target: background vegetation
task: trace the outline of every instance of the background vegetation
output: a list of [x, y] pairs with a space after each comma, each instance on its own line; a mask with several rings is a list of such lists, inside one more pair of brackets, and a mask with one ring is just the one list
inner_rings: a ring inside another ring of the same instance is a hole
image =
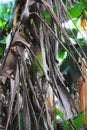
[[[26, 48], [28, 56], [25, 59], [24, 52], [22, 55], [23, 48], [17, 43], [13, 41], [20, 49], [18, 49], [18, 54], [15, 52], [17, 56], [20, 55], [17, 59], [17, 64], [16, 66], [14, 79], [9, 78], [9, 74], [7, 75], [5, 83], [3, 81], [4, 73], [7, 74], [7, 71], [1, 71], [1, 81], [0, 94], [4, 96], [6, 101], [3, 105], [4, 99], [0, 99], [0, 125], [1, 129], [5, 129], [18, 130], [26, 130], [33, 129], [38, 130], [38, 129], [42, 130], [45, 129], [49, 130], [58, 129], [71, 130], [71, 129], [75, 130], [86, 129], [87, 121], [86, 116], [87, 112], [86, 107], [87, 103], [86, 102], [86, 93], [85, 93], [87, 85], [86, 81], [87, 75], [86, 77], [87, 47], [87, 13], [87, 0], [54, 0], [53, 1], [49, 0], [45, 1], [42, 0], [30, 5], [31, 18], [28, 21], [29, 28], [22, 20], [24, 27], [22, 30], [25, 40], [19, 37], [19, 42]], [[5, 58], [9, 57], [7, 54], [7, 50], [11, 51], [12, 48], [6, 50], [6, 46], [8, 34], [10, 34], [13, 28], [13, 22], [15, 15], [16, 6], [14, 1], [9, 2], [1, 2], [0, 5], [0, 46], [1, 70], [4, 66], [8, 67], [6, 63], [3, 65]], [[46, 93], [47, 87], [45, 91], [41, 88], [41, 92], [39, 92], [41, 97], [44, 102], [42, 105], [41, 102], [38, 98], [37, 91], [40, 91], [40, 87], [43, 87], [45, 82], [45, 86], [49, 86], [49, 83], [53, 91], [53, 95], [56, 96], [56, 100], [54, 103], [54, 108], [56, 112], [55, 118], [51, 118], [53, 119], [53, 126], [51, 122], [50, 113], [48, 109], [45, 105], [45, 100], [47, 100], [43, 98]], [[32, 102], [31, 95], [32, 95], [36, 98], [35, 103], [35, 107]], [[35, 108], [39, 109], [39, 116]], [[16, 87], [12, 91], [12, 85]], [[14, 37], [17, 41], [16, 32]], [[40, 54], [39, 51], [39, 45], [41, 49]], [[41, 80], [43, 80], [42, 85], [40, 83]], [[21, 12], [20, 17], [24, 14]], [[30, 50], [28, 43], [31, 45]], [[18, 31], [19, 27], [18, 26], [16, 31]], [[13, 64], [15, 61], [11, 63], [15, 68]], [[26, 44], [24, 43], [26, 39]], [[35, 12], [35, 14], [32, 13]], [[23, 69], [23, 71], [20, 70]], [[16, 88], [19, 87], [19, 89]]]

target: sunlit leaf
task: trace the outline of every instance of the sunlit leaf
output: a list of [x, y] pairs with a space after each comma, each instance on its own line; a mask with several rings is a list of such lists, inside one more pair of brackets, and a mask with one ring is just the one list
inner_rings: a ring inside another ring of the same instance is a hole
[[71, 16], [74, 18], [75, 18], [79, 17], [82, 13], [82, 4], [78, 4], [80, 3], [74, 5], [74, 6], [70, 11]]
[[[84, 123], [84, 112], [81, 112], [74, 120], [73, 118], [73, 122], [76, 127], [76, 130], [80, 130], [80, 129]], [[64, 130], [72, 130], [72, 129], [69, 124], [68, 121], [64, 126]]]

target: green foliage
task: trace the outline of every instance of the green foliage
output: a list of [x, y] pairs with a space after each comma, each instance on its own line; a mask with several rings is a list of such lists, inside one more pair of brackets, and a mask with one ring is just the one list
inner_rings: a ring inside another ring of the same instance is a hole
[[7, 21], [10, 20], [11, 15], [12, 17], [12, 12], [14, 3], [12, 2], [5, 2], [7, 3], [1, 2], [0, 5], [0, 29], [3, 29]]
[[6, 44], [6, 37], [0, 40], [0, 44]]
[[[84, 123], [84, 112], [82, 112], [78, 114], [78, 116], [73, 119], [73, 122], [76, 128], [76, 130], [80, 130], [80, 129]], [[57, 104], [56, 107], [56, 115], [59, 116], [60, 119], [57, 120], [63, 119], [61, 120], [65, 123], [64, 124], [63, 130], [72, 130], [70, 126], [68, 121], [64, 119], [62, 111], [61, 113]]]
[[[77, 80], [80, 76], [81, 74], [76, 64], [76, 63], [73, 62], [71, 57], [67, 57], [63, 62], [61, 66], [60, 67], [61, 72], [66, 76], [66, 80], [72, 83], [73, 82], [77, 81]], [[70, 81], [70, 79], [71, 79], [71, 80]]]
[[82, 4], [80, 3], [72, 5], [74, 6], [70, 11], [71, 16], [74, 18], [79, 17], [82, 13]]
[[45, 16], [48, 24], [50, 25], [50, 21], [51, 23], [50, 18], [51, 18], [49, 13], [47, 12], [49, 11], [45, 11]]
[[[76, 128], [76, 130], [80, 130], [80, 129], [84, 123], [84, 112], [81, 112], [74, 120], [73, 118], [73, 122]], [[64, 130], [72, 130], [68, 122], [64, 125]]]
[[[63, 60], [63, 62], [60, 67], [61, 72], [67, 76], [66, 78], [67, 82], [74, 82], [78, 79], [81, 74], [78, 68], [71, 58], [71, 57], [66, 54], [66, 50], [65, 52], [64, 50], [60, 48], [58, 56]], [[5, 26], [10, 19], [11, 19], [12, 13], [13, 3], [11, 2], [7, 3], [0, 3], [0, 30], [3, 30], [4, 26], [5, 28], [6, 34], [8, 33], [8, 29], [10, 25]], [[87, 8], [87, 3], [85, 1], [81, 0], [79, 1], [81, 2], [74, 4], [73, 3], [73, 8], [68, 8], [69, 11], [71, 16], [72, 16], [72, 19], [75, 18], [74, 21], [74, 23], [77, 23], [79, 19], [79, 18], [83, 13], [87, 19], [87, 10], [84, 9]], [[84, 122], [84, 114], [83, 112], [79, 114], [73, 121], [73, 122], [77, 129], [75, 130], [79, 130], [82, 125]], [[60, 117], [60, 119], [62, 119], [64, 123], [64, 130], [71, 130], [69, 123], [64, 119], [63, 114], [59, 109], [57, 105], [56, 108], [56, 115]], [[6, 35], [5, 37], [1, 35], [0, 38], [0, 56], [1, 58], [4, 53], [5, 46], [6, 40]], [[50, 26], [51, 22], [51, 18], [49, 13], [47, 12], [49, 11], [45, 11], [45, 17], [46, 21]], [[40, 75], [43, 73], [40, 67], [39, 68], [36, 60], [34, 62], [34, 67], [36, 67], [31, 69], [37, 71], [41, 74]], [[72, 34], [70, 29], [67, 29], [67, 33], [69, 34], [70, 38], [71, 38], [75, 39], [74, 38]], [[77, 40], [81, 46], [82, 45], [84, 45], [84, 40], [82, 39], [77, 39]], [[78, 30], [75, 28], [72, 29], [72, 30], [74, 33], [76, 37], [77, 38]], [[20, 126], [22, 126], [21, 130], [22, 130], [23, 126], [22, 125], [23, 120], [20, 114]], [[37, 59], [38, 59], [41, 64], [42, 64], [42, 58], [40, 54]], [[73, 54], [77, 61], [78, 61], [78, 57], [76, 53], [73, 53]], [[83, 49], [86, 54], [87, 52], [87, 46], [85, 47], [83, 46]], [[31, 25], [33, 24], [33, 20], [31, 20]], [[34, 73], [32, 70], [32, 75], [34, 75]], [[68, 41], [66, 41], [66, 44], [68, 44]], [[67, 79], [70, 77], [72, 79]], [[74, 50], [71, 51], [74, 52]]]
[[[72, 59], [69, 55], [68, 57], [64, 59], [64, 60], [60, 66], [60, 68], [61, 72], [65, 75], [67, 75], [65, 79], [70, 82], [72, 83], [73, 82], [77, 81], [77, 80], [81, 75], [81, 73], [77, 66], [75, 62], [74, 63]], [[82, 48], [84, 52], [86, 56], [87, 54], [87, 46], [85, 45], [83, 46], [82, 47]], [[73, 54], [76, 60], [77, 61], [78, 61], [78, 57], [77, 53], [74, 52]], [[78, 50], [82, 56], [82, 52], [79, 48]], [[80, 40], [80, 42], [81, 42], [81, 41]], [[68, 78], [68, 79], [67, 80], [67, 78]], [[71, 79], [71, 80], [70, 81], [70, 79]]]
[[0, 59], [4, 53], [5, 47], [5, 45], [1, 45], [0, 43]]
[[8, 2], [4, 3], [6, 2], [0, 2], [0, 59], [4, 53], [4, 51], [6, 43], [6, 38], [9, 28], [10, 24], [10, 20], [12, 16], [13, 11], [12, 13], [14, 2], [15, 1], [12, 1]]
[[87, 3], [85, 1], [81, 0], [79, 1], [81, 2], [73, 4], [73, 7], [72, 8], [68, 7], [69, 13], [71, 14], [72, 18], [77, 18], [82, 15], [83, 11], [86, 12], [87, 11], [84, 11], [87, 7]]

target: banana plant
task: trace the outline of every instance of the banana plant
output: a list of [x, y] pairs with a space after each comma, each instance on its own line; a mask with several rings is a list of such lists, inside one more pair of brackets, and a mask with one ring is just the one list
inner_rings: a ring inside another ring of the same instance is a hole
[[[60, 110], [63, 114], [63, 117], [61, 117], [65, 124], [64, 129], [68, 129], [79, 130], [80, 126], [78, 126], [78, 119], [82, 121], [82, 125], [84, 122], [86, 125], [86, 117], [85, 119], [85, 123], [83, 118], [83, 113], [79, 114], [81, 112], [77, 108], [74, 98], [75, 98], [74, 91], [73, 91], [72, 95], [70, 91], [71, 85], [71, 80], [77, 82], [78, 77], [82, 76], [83, 82], [86, 76], [86, 73], [79, 63], [79, 59], [84, 64], [86, 70], [86, 63], [82, 59], [87, 60], [86, 52], [81, 45], [86, 45], [86, 39], [82, 37], [82, 42], [78, 39], [77, 35], [80, 31], [80, 27], [86, 33], [86, 0], [82, 1], [83, 0], [53, 0], [55, 1], [49, 0], [46, 1], [42, 0], [27, 0], [21, 1], [17, 0], [19, 1], [15, 1], [15, 4], [13, 12], [4, 15], [4, 19], [7, 20], [6, 24], [0, 26], [4, 29], [1, 32], [1, 45], [3, 42], [3, 40], [6, 41], [6, 47], [4, 50], [4, 54], [1, 59], [0, 74], [1, 77], [0, 82], [0, 116], [1, 114], [0, 120], [0, 124], [1, 129], [10, 130], [34, 130], [32, 129], [39, 130], [52, 130], [57, 129], [53, 125], [53, 120], [56, 120], [56, 115], [54, 119], [55, 107], [55, 103], [54, 99], [56, 96]], [[60, 67], [59, 59], [60, 59], [59, 55], [62, 51], [67, 53], [67, 57], [68, 61], [64, 61]], [[68, 30], [64, 24], [70, 20], [72, 21], [73, 25], [68, 24]], [[69, 71], [72, 77], [72, 78], [68, 76], [69, 80], [63, 77], [65, 73], [66, 77]], [[4, 31], [6, 31], [7, 38], [5, 40], [2, 36]], [[56, 107], [57, 115], [61, 116]], [[78, 29], [78, 17], [80, 21], [79, 27]], [[72, 68], [74, 65], [76, 69], [72, 70]], [[73, 89], [75, 89], [77, 93], [77, 86]], [[10, 19], [10, 18], [11, 13], [13, 17]], [[74, 29], [70, 28], [70, 26], [73, 26]], [[3, 8], [1, 12], [5, 11]], [[67, 65], [67, 63], [68, 62], [71, 64]], [[74, 72], [76, 74], [74, 77]], [[12, 21], [8, 21], [9, 19]]]

